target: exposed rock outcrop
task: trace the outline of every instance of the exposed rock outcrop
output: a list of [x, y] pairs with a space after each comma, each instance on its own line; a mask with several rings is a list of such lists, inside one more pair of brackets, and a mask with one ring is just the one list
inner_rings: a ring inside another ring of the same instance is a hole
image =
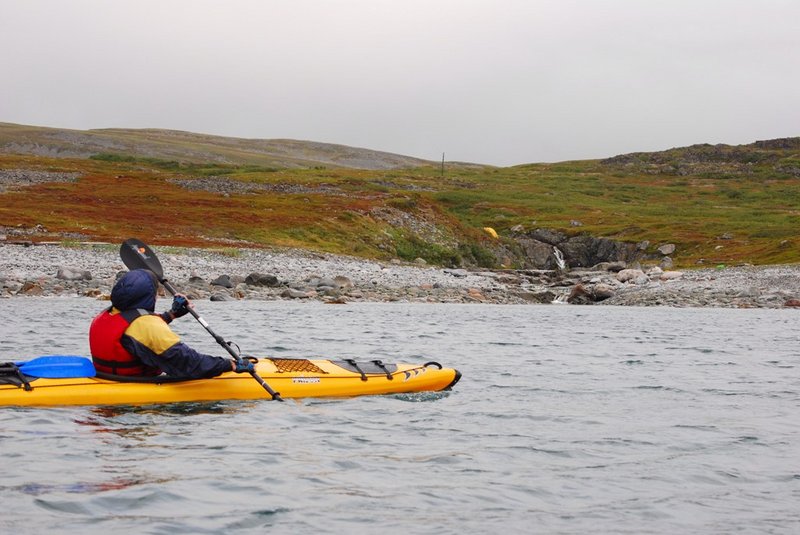
[[523, 264], [525, 269], [546, 269], [551, 270], [560, 268], [558, 255], [560, 251], [566, 267], [573, 268], [589, 267], [606, 262], [613, 263], [619, 262], [628, 263], [634, 261], [640, 256], [641, 252], [637, 244], [581, 234], [576, 236], [569, 236], [560, 231], [548, 229], [537, 229], [530, 232], [518, 234], [515, 238], [524, 253]]

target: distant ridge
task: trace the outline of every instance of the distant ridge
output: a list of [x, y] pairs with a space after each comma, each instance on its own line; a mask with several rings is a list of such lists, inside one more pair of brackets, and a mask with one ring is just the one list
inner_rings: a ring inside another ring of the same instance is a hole
[[[285, 139], [252, 139], [221, 136], [166, 129], [133, 129], [115, 128], [79, 130], [34, 126], [0, 122], [0, 154], [25, 154], [55, 158], [86, 158], [100, 154], [111, 154], [182, 162], [222, 164], [237, 166], [253, 165], [276, 168], [306, 168], [321, 167], [374, 170], [400, 169], [427, 166], [438, 166], [440, 162], [358, 147], [312, 141]], [[800, 156], [800, 137], [788, 137], [754, 142], [746, 145], [700, 144], [658, 151], [626, 153], [601, 160], [602, 165], [642, 169], [648, 172], [702, 172], [712, 166], [729, 166], [726, 170], [740, 172], [748, 165], [773, 162], [779, 170], [789, 169], [796, 177], [797, 160]], [[474, 163], [450, 161], [450, 165], [479, 168], [492, 167]], [[781, 162], [788, 157], [792, 158], [791, 162]]]
[[800, 137], [789, 137], [758, 141], [746, 145], [708, 144], [697, 144], [685, 147], [679, 147], [661, 151], [649, 152], [639, 152], [623, 154], [602, 160], [602, 164], [621, 164], [642, 163], [661, 164], [679, 161], [685, 163], [712, 162], [725, 162], [754, 163], [768, 161], [773, 161], [786, 156], [786, 152], [800, 151]]
[[0, 153], [27, 154], [59, 158], [85, 158], [102, 153], [108, 153], [187, 162], [239, 165], [253, 165], [284, 168], [312, 167], [319, 166], [372, 170], [406, 168], [433, 165], [432, 161], [374, 150], [319, 142], [283, 139], [249, 139], [219, 136], [164, 129], [122, 129], [118, 128], [83, 130], [74, 130], [13, 124], [0, 122]]
[[709, 144], [700, 144], [654, 152], [644, 152], [619, 155], [600, 161], [603, 165], [623, 168], [651, 174], [714, 176], [715, 177], [749, 176], [758, 170], [763, 173], [766, 168], [772, 173], [796, 177], [800, 177], [800, 136], [759, 141], [745, 145]]

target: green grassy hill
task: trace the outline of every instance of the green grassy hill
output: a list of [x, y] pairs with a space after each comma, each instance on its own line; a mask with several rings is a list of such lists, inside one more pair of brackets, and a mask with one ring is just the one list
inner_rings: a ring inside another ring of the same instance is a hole
[[[507, 168], [448, 164], [443, 175], [438, 165], [417, 161], [407, 166], [375, 168], [374, 158], [349, 147], [323, 146], [339, 155], [338, 163], [329, 151], [325, 161], [310, 143], [291, 150], [291, 160], [242, 156], [242, 147], [297, 142], [235, 141], [179, 132], [157, 131], [91, 131], [81, 136], [104, 135], [102, 148], [96, 140], [54, 153], [25, 132], [26, 127], [14, 126], [0, 129], [0, 229], [9, 239], [56, 240], [70, 239], [116, 241], [135, 235], [156, 244], [219, 247], [289, 246], [375, 258], [423, 259], [438, 264], [519, 265], [519, 248], [514, 238], [538, 227], [634, 242], [649, 242], [649, 254], [663, 243], [676, 243], [675, 262], [680, 266], [750, 263], [792, 263], [800, 261], [797, 232], [800, 227], [800, 137], [766, 141], [741, 146], [701, 145], [658, 152], [623, 155], [601, 160], [522, 165]], [[158, 144], [159, 150], [140, 150], [140, 143], [112, 145], [109, 139], [131, 139], [146, 134], [148, 148]], [[343, 154], [352, 154], [350, 165], [360, 158], [372, 159], [373, 167], [343, 166]], [[15, 178], [27, 174], [40, 179], [22, 187]], [[495, 239], [483, 227], [492, 227], [500, 237]], [[38, 142], [41, 149], [22, 151]], [[59, 130], [47, 134], [59, 138]]]

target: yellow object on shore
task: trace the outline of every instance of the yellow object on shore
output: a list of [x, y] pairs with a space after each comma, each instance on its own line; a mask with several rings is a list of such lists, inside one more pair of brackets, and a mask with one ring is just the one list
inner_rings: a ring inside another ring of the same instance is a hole
[[498, 239], [498, 235], [497, 233], [493, 228], [489, 227], [484, 227], [483, 230], [488, 234], [493, 237], [493, 238]]
[[[148, 378], [141, 381], [119, 381], [101, 377], [57, 378], [28, 378], [30, 390], [19, 384], [0, 384], [0, 406], [134, 405], [232, 400], [269, 399], [269, 395], [250, 375], [230, 372], [214, 378], [182, 381], [160, 378]], [[417, 364], [384, 364], [379, 361], [317, 360], [296, 359], [261, 359], [256, 366], [256, 371], [282, 398], [336, 397], [448, 390], [460, 379], [461, 375], [456, 369], [440, 367], [437, 363]]]

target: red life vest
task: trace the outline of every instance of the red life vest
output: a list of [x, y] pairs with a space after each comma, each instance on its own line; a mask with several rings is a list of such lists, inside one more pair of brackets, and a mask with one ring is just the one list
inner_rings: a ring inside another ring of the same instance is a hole
[[134, 309], [125, 311], [112, 315], [109, 308], [98, 315], [92, 322], [89, 333], [90, 348], [94, 365], [97, 371], [103, 373], [126, 376], [154, 376], [160, 373], [159, 369], [147, 366], [123, 347], [121, 343], [121, 339], [131, 322], [140, 316], [148, 314], [147, 311]]

